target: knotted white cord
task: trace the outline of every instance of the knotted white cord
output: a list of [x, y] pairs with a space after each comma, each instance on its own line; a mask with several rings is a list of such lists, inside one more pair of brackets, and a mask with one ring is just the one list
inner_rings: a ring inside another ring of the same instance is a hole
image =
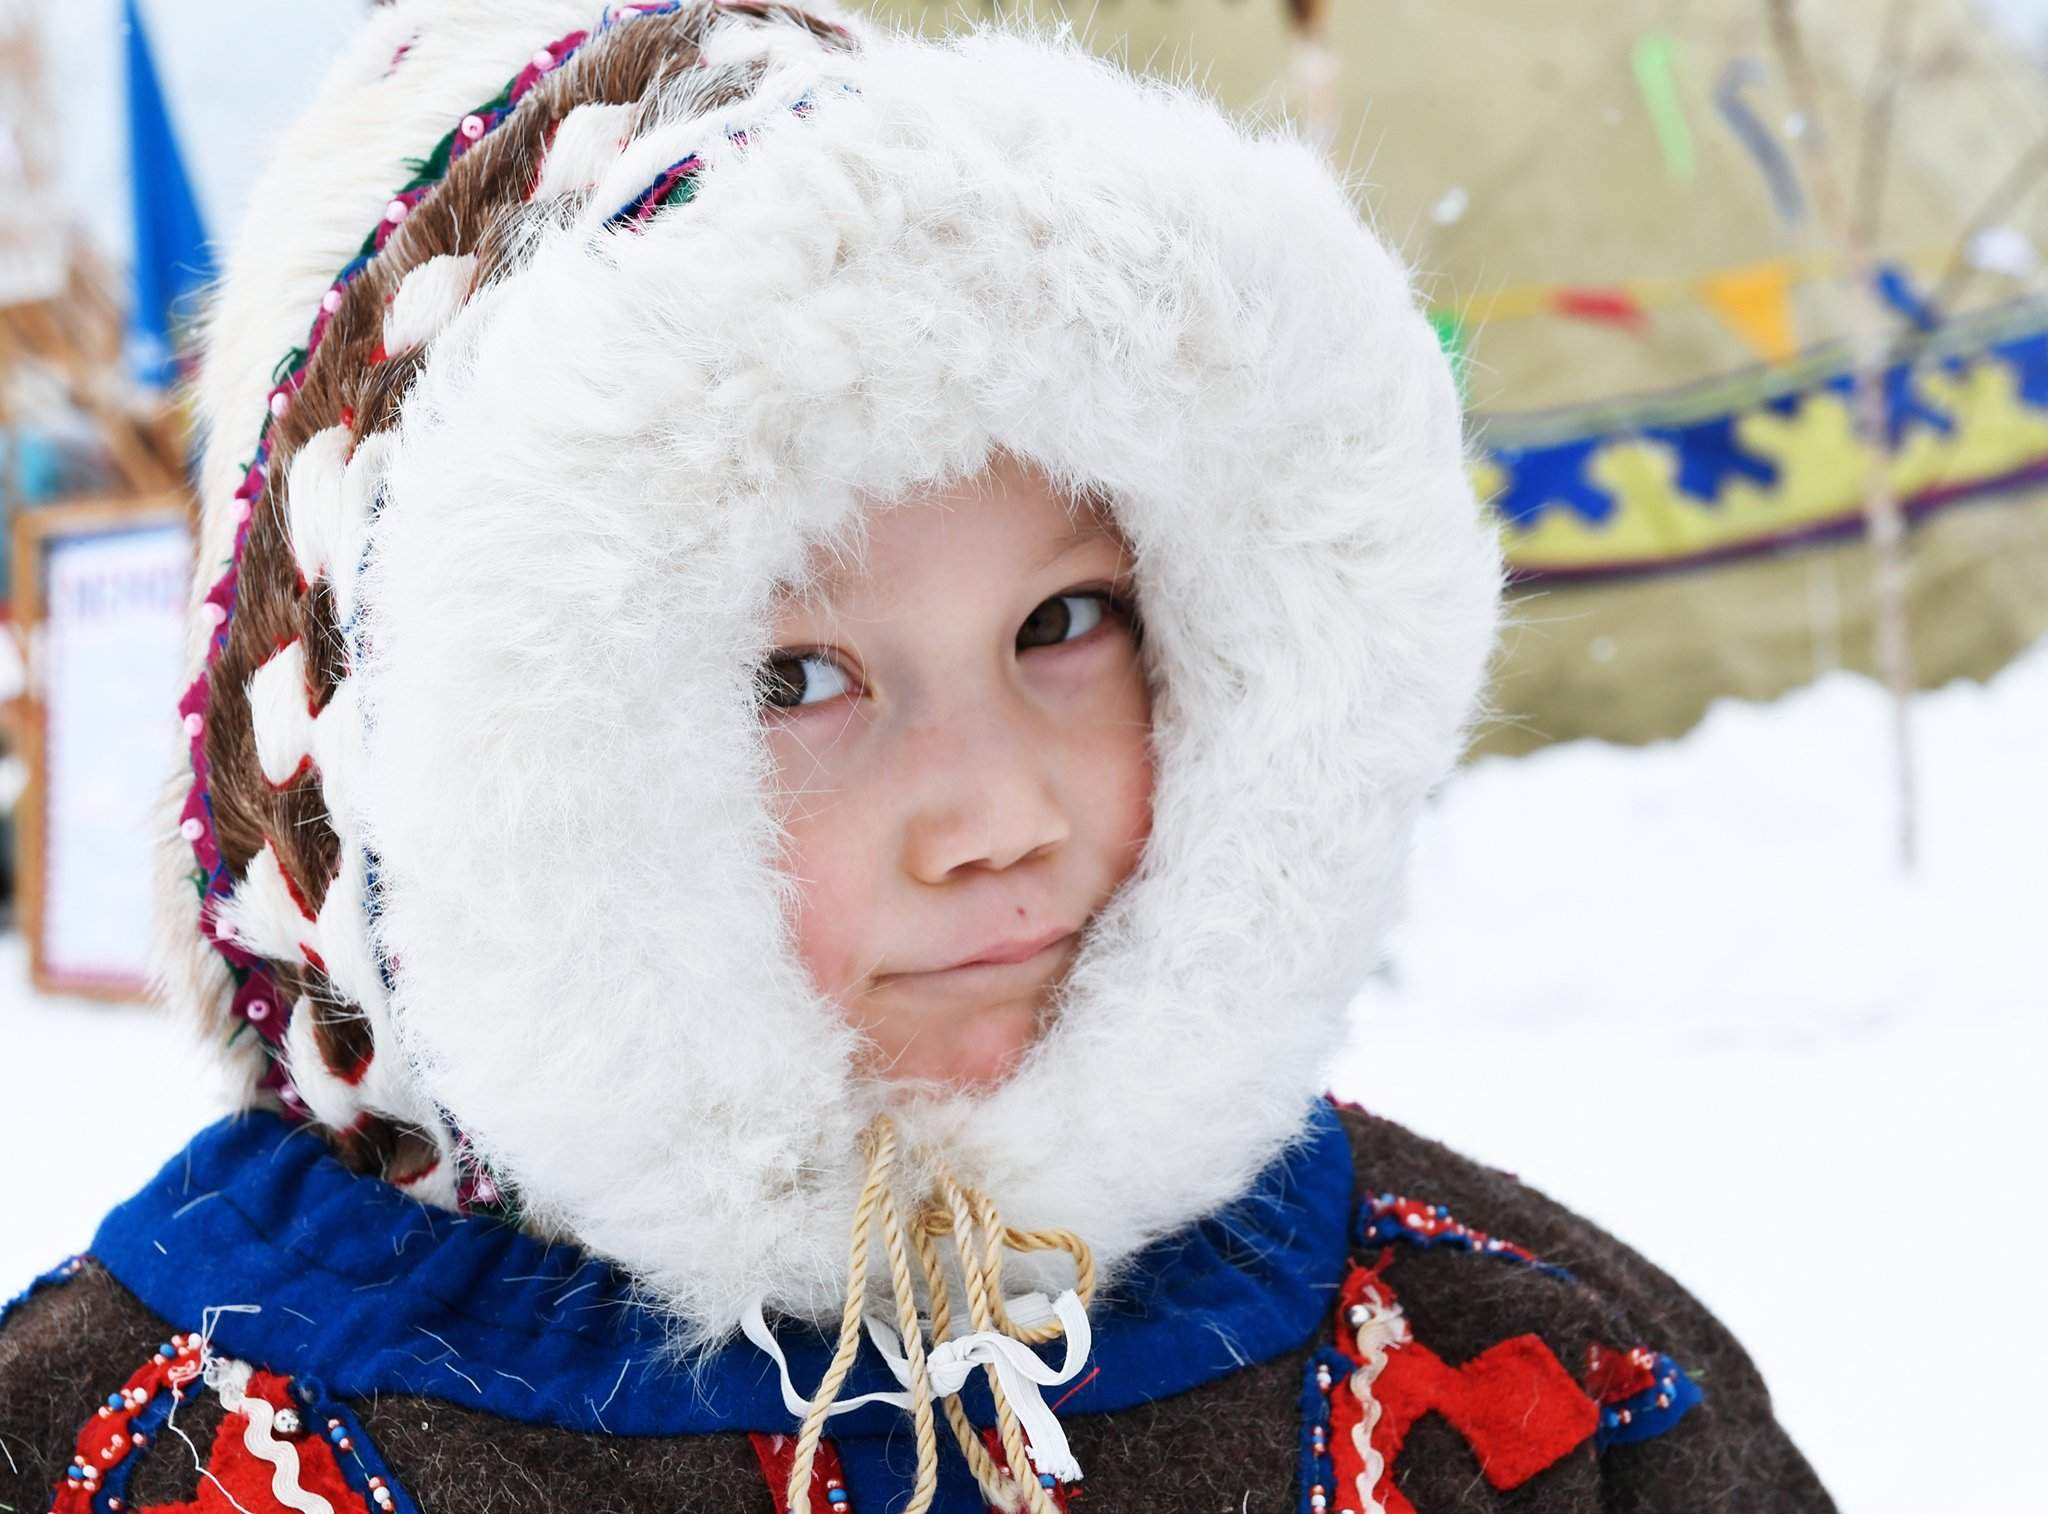
[[[1039, 1389], [1069, 1382], [1086, 1362], [1093, 1342], [1086, 1310], [1095, 1283], [1092, 1256], [1080, 1238], [1063, 1231], [1019, 1232], [1004, 1225], [991, 1199], [941, 1173], [938, 1191], [908, 1229], [932, 1296], [931, 1320], [919, 1317], [891, 1178], [897, 1148], [893, 1122], [884, 1113], [862, 1133], [870, 1168], [855, 1214], [850, 1241], [848, 1292], [837, 1346], [816, 1394], [808, 1399], [795, 1389], [784, 1353], [766, 1323], [764, 1299], [757, 1297], [741, 1312], [740, 1329], [777, 1364], [784, 1405], [802, 1421], [784, 1505], [801, 1509], [809, 1496], [816, 1453], [829, 1417], [875, 1402], [909, 1411], [917, 1428], [917, 1475], [905, 1514], [926, 1514], [937, 1494], [937, 1445], [933, 1433], [933, 1404], [939, 1403], [984, 1495], [1000, 1510], [1053, 1514], [1055, 1507], [1039, 1476], [1075, 1482], [1082, 1474], [1063, 1431]], [[1005, 1300], [1001, 1293], [1002, 1252], [1061, 1248], [1075, 1259], [1077, 1284], [1054, 1300], [1033, 1292]], [[987, 1373], [1008, 1467], [998, 1465], [977, 1437], [957, 1398], [976, 1368]], [[862, 1326], [903, 1391], [877, 1391], [842, 1401], [838, 1396], [853, 1363]], [[884, 1233], [897, 1320], [893, 1323], [864, 1309], [869, 1236], [877, 1219]], [[952, 1232], [976, 1330], [950, 1336], [951, 1313], [945, 1273], [934, 1237]], [[1065, 1359], [1054, 1369], [1029, 1348], [1059, 1335], [1066, 1339]]]

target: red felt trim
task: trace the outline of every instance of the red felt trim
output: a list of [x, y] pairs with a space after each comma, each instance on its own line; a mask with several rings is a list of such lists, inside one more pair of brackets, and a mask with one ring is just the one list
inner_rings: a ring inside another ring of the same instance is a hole
[[1656, 1368], [1658, 1355], [1641, 1346], [1625, 1352], [1612, 1347], [1595, 1344], [1587, 1348], [1586, 1389], [1600, 1405], [1607, 1406], [1624, 1401], [1657, 1386]]
[[[134, 1418], [163, 1391], [187, 1397], [201, 1391], [202, 1340], [196, 1333], [171, 1337], [170, 1354], [157, 1353], [130, 1375], [110, 1404], [102, 1405], [76, 1436], [72, 1469], [57, 1485], [50, 1508], [53, 1514], [93, 1514], [95, 1497], [104, 1487], [108, 1473], [132, 1455], [145, 1453], [149, 1439], [133, 1427]], [[133, 1514], [234, 1514], [235, 1510], [277, 1509], [271, 1490], [274, 1467], [256, 1457], [243, 1442], [249, 1416], [239, 1412], [223, 1416], [210, 1451], [206, 1471], [191, 1502], [139, 1506]], [[344, 1478], [334, 1450], [307, 1420], [300, 1434], [280, 1437], [295, 1445], [299, 1461], [299, 1486], [326, 1499], [338, 1514], [371, 1514], [365, 1503]], [[246, 1392], [278, 1409], [289, 1407], [304, 1416], [305, 1412], [294, 1400], [288, 1377], [256, 1370], [251, 1376]]]
[[1353, 1100], [1341, 1097], [1331, 1090], [1326, 1090], [1323, 1096], [1323, 1101], [1337, 1111], [1346, 1111], [1370, 1118], [1370, 1112], [1364, 1105]]
[[[796, 1453], [797, 1436], [753, 1432], [748, 1435], [777, 1510], [785, 1509], [788, 1488]], [[834, 1444], [829, 1438], [821, 1440], [814, 1461], [809, 1500], [809, 1514], [852, 1514], [852, 1503], [832, 1504], [829, 1496], [831, 1491], [844, 1487], [842, 1467]]]
[[[249, 1420], [243, 1413], [225, 1415], [215, 1435], [206, 1471], [212, 1475], [200, 1479], [196, 1497], [190, 1502], [139, 1507], [134, 1514], [236, 1514], [237, 1509], [254, 1511], [279, 1508], [271, 1492], [275, 1468], [255, 1456], [242, 1441]], [[301, 1488], [326, 1499], [339, 1514], [370, 1514], [364, 1501], [348, 1484], [341, 1471], [333, 1446], [309, 1422], [299, 1435], [286, 1437], [296, 1450], [299, 1462], [298, 1483]], [[300, 1408], [293, 1401], [287, 1378], [260, 1371], [253, 1373], [247, 1391], [275, 1408]]]
[[[338, 1068], [329, 1060], [325, 1048], [316, 1040], [316, 1046], [320, 1048], [320, 1060], [326, 1071], [343, 1083], [352, 1087], [357, 1086], [366, 1075], [374, 1061], [374, 1052], [366, 1053], [348, 1068]], [[359, 1118], [368, 1118], [368, 1111]]]
[[[273, 782], [266, 777], [264, 781], [267, 787], [276, 792], [280, 792], [290, 788], [306, 777], [314, 769], [314, 761], [310, 753], [302, 756], [292, 772], [283, 781]], [[297, 894], [296, 885], [292, 891]]]
[[[307, 923], [317, 923], [317, 915], [312, 911], [302, 890], [290, 871], [283, 866], [282, 855], [274, 841], [266, 836], [264, 846], [271, 851], [277, 860], [279, 873], [289, 896]], [[302, 947], [302, 952], [309, 949]]]
[[[979, 1432], [985, 1447], [997, 1466], [1006, 1473], [1012, 1472], [997, 1427], [986, 1427]], [[1080, 1490], [1066, 1483], [1055, 1481], [1047, 1491], [1054, 1506], [1064, 1514], [1070, 1509], [1071, 1501]], [[1001, 1514], [995, 1505], [989, 1505], [987, 1514]]]
[[[1598, 1425], [1598, 1408], [1538, 1336], [1526, 1333], [1501, 1342], [1456, 1368], [1413, 1339], [1389, 1349], [1385, 1366], [1371, 1390], [1382, 1411], [1370, 1439], [1384, 1465], [1375, 1494], [1390, 1514], [1416, 1514], [1394, 1482], [1395, 1467], [1410, 1430], [1425, 1414], [1438, 1413], [1465, 1438], [1490, 1485], [1502, 1491], [1520, 1486], [1590, 1441]], [[1332, 1396], [1331, 1454], [1340, 1488], [1352, 1491], [1365, 1466], [1353, 1434], [1365, 1414], [1348, 1378]], [[1369, 1286], [1389, 1303], [1394, 1297], [1383, 1276], [1390, 1258], [1384, 1254], [1374, 1270], [1354, 1266], [1341, 1293], [1340, 1311], [1360, 1301]], [[1355, 1335], [1339, 1316], [1338, 1346], [1358, 1361]]]
[[201, 1370], [200, 1337], [195, 1335], [172, 1337], [173, 1356], [154, 1355], [126, 1379], [118, 1393], [119, 1405], [103, 1404], [76, 1435], [71, 1467], [58, 1483], [50, 1506], [51, 1514], [92, 1514], [93, 1498], [103, 1485], [106, 1474], [147, 1443], [133, 1428], [133, 1418], [158, 1392], [170, 1387], [182, 1391], [198, 1380]]
[[441, 1164], [439, 1157], [411, 1173], [386, 1179], [394, 1186], [402, 1189], [412, 1186], [437, 1170]]

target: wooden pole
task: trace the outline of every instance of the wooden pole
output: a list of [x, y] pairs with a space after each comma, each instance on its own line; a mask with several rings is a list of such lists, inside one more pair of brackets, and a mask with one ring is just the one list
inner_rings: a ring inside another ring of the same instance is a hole
[[[1890, 693], [1898, 804], [1898, 838], [1902, 866], [1909, 871], [1916, 867], [1918, 850], [1916, 771], [1909, 704], [1913, 681], [1906, 595], [1911, 573], [1902, 512], [1892, 480], [1889, 403], [1884, 389], [1890, 315], [1878, 300], [1868, 227], [1862, 224], [1837, 175], [1819, 108], [1819, 95], [1794, 0], [1769, 0], [1770, 30], [1796, 106], [1807, 124], [1800, 140], [1821, 225], [1832, 242], [1846, 282], [1851, 316], [1850, 341], [1854, 359], [1854, 409], [1868, 452], [1863, 510], [1872, 553], [1873, 625], [1878, 669]], [[1888, 93], [1891, 81], [1879, 81], [1878, 90]]]
[[1309, 137], [1326, 159], [1331, 158], [1337, 134], [1338, 116], [1336, 83], [1342, 66], [1338, 55], [1327, 42], [1327, 0], [1287, 0], [1294, 31], [1291, 65], [1295, 90], [1302, 103], [1302, 119]]

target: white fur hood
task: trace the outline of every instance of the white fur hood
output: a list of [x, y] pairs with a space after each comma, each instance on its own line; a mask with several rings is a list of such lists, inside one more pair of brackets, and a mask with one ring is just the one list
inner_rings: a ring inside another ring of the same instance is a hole
[[[402, 1179], [431, 1201], [471, 1200], [482, 1172], [515, 1189], [529, 1221], [623, 1263], [699, 1341], [728, 1332], [750, 1296], [802, 1317], [837, 1315], [870, 1090], [850, 1071], [850, 1033], [807, 983], [789, 939], [752, 684], [775, 586], [873, 497], [973, 475], [997, 446], [1109, 496], [1133, 548], [1156, 710], [1154, 826], [1140, 865], [1090, 927], [1049, 1035], [1002, 1088], [920, 1108], [908, 1134], [946, 1150], [1019, 1227], [1070, 1227], [1108, 1264], [1229, 1200], [1299, 1132], [1397, 889], [1416, 809], [1456, 756], [1494, 631], [1498, 551], [1465, 477], [1456, 389], [1402, 269], [1313, 150], [1288, 132], [1242, 129], [1191, 89], [1137, 80], [1065, 37], [993, 28], [933, 44], [839, 17], [847, 37], [752, 6], [615, 6], [598, 28], [588, 0], [405, 0], [378, 13], [282, 149], [230, 258], [200, 388], [209, 441], [187, 735], [166, 878], [169, 991], [222, 1031], [258, 1022], [250, 1092], [325, 1125], [364, 1165], [424, 1142]], [[696, 38], [702, 56], [643, 87], [623, 85], [632, 31]], [[511, 178], [512, 135], [537, 111], [557, 111], [486, 228], [440, 209]], [[461, 138], [440, 185], [393, 197], [445, 131]], [[380, 216], [394, 229], [369, 263], [336, 282]], [[278, 365], [326, 304], [326, 326], [300, 369]], [[693, 154], [691, 194], [660, 203]], [[243, 475], [266, 412], [263, 466]]]

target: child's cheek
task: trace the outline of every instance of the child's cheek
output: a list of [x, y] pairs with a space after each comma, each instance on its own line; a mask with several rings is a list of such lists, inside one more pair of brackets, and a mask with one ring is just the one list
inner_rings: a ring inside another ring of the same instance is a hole
[[1112, 858], [1111, 869], [1117, 882], [1136, 866], [1152, 826], [1155, 773], [1149, 696], [1134, 663], [1128, 680], [1108, 689], [1076, 768], [1082, 776], [1076, 790], [1092, 810], [1091, 834], [1101, 837]]
[[799, 957], [817, 991], [838, 999], [854, 990], [863, 971], [861, 944], [867, 934], [868, 922], [864, 907], [873, 891], [851, 875], [845, 864], [847, 852], [828, 827], [805, 826], [789, 859], [798, 882], [795, 933]]
[[800, 719], [768, 722], [765, 739], [774, 762], [774, 788], [769, 807], [783, 833], [778, 867], [796, 881], [794, 929], [798, 956], [818, 993], [834, 997], [846, 984], [854, 936], [860, 927], [853, 909], [859, 898], [839, 864], [847, 849], [836, 834], [835, 808], [821, 792], [827, 785], [816, 754], [804, 745]]
[[814, 773], [805, 792], [790, 791], [780, 798], [778, 815], [786, 840], [781, 866], [796, 880], [794, 933], [799, 958], [818, 993], [840, 1000], [857, 992], [861, 981], [878, 966], [873, 924], [884, 893], [883, 880], [874, 875], [873, 860], [885, 852], [863, 823], [869, 810], [847, 791], [831, 791]]

